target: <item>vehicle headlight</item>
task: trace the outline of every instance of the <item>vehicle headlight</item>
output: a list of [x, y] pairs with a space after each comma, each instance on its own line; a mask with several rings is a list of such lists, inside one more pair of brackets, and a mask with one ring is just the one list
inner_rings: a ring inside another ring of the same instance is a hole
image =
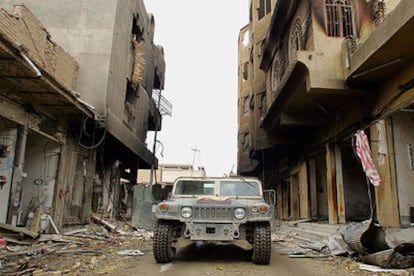
[[259, 209], [260, 213], [264, 214], [265, 213], [268, 211], [268, 206], [266, 205], [260, 205]]
[[236, 208], [234, 211], [234, 217], [237, 219], [243, 219], [245, 217], [246, 213], [244, 208]]
[[259, 213], [259, 212], [263, 214], [267, 212], [268, 210], [268, 206], [264, 204], [260, 205], [256, 205], [250, 206], [250, 209], [251, 213], [255, 214]]
[[184, 218], [190, 218], [192, 216], [192, 212], [193, 212], [191, 207], [184, 207], [182, 208], [181, 209], [181, 216]]
[[169, 207], [170, 206], [166, 203], [163, 203], [159, 204], [159, 210], [164, 213], [168, 211]]

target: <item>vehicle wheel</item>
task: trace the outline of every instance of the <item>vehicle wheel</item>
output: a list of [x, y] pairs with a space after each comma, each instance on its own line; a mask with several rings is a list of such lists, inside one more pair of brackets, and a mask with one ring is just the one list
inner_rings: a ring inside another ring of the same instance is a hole
[[175, 257], [176, 249], [172, 247], [173, 231], [173, 224], [165, 221], [158, 221], [156, 224], [154, 233], [153, 244], [153, 254], [155, 259], [157, 263], [167, 263], [173, 261], [174, 257]]
[[253, 247], [253, 252], [252, 259], [253, 263], [258, 264], [266, 265], [270, 263], [271, 249], [271, 230], [269, 224], [258, 224], [254, 226]]

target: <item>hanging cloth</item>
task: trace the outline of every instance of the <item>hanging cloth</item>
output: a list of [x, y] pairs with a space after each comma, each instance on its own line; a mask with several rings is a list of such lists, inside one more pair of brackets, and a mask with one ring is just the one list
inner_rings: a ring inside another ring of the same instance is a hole
[[375, 186], [379, 186], [381, 179], [373, 160], [373, 157], [367, 137], [364, 130], [358, 130], [356, 134], [356, 141], [355, 145], [357, 154], [362, 164], [363, 169], [365, 173], [371, 184]]

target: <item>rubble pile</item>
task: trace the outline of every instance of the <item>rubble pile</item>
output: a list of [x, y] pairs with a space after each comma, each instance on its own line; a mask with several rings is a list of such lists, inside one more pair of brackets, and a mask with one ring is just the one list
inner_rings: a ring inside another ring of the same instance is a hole
[[308, 239], [304, 233], [301, 233], [301, 229], [295, 225], [291, 225], [280, 232], [272, 235], [272, 240], [278, 244], [276, 248], [279, 252], [292, 258], [310, 258], [327, 259], [338, 262], [341, 258], [344, 262], [351, 260], [355, 263], [344, 265], [349, 270], [355, 272], [356, 270], [360, 271], [381, 272], [402, 275], [414, 275], [414, 228], [402, 229], [385, 229], [371, 220], [361, 222], [355, 222], [344, 225], [338, 229], [341, 239], [336, 235], [331, 235], [327, 238], [321, 235], [319, 238]]
[[107, 221], [98, 215], [91, 215], [90, 224], [66, 228], [62, 233], [44, 233], [33, 236], [27, 236], [28, 230], [24, 228], [13, 227], [9, 225], [0, 225], [0, 241], [6, 241], [0, 244], [0, 275], [61, 275], [65, 274], [72, 275], [82, 275], [82, 272], [93, 271], [99, 274], [107, 274], [123, 265], [121, 259], [125, 256], [141, 256], [147, 252], [151, 251], [152, 232], [134, 228], [127, 223]]

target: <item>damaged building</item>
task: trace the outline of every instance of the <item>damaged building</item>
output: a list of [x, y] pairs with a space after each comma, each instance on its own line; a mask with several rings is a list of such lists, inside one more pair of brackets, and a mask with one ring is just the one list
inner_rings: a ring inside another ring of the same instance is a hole
[[165, 63], [163, 47], [154, 44], [155, 19], [146, 10], [142, 0], [68, 1], [22, 1], [0, 0], [0, 27], [0, 222], [20, 226], [26, 225], [30, 219], [30, 214], [40, 207], [44, 214], [50, 215], [58, 227], [86, 222], [92, 212], [102, 212], [110, 216], [126, 213], [132, 201], [128, 196], [136, 182], [138, 169], [145, 169], [157, 166], [157, 159], [147, 147], [145, 142], [148, 131], [159, 131], [161, 127], [161, 113], [157, 104], [164, 86]]
[[[414, 69], [411, 62], [414, 54], [411, 47], [414, 28], [414, 7], [410, 0], [345, 0], [341, 1], [327, 0], [251, 0], [250, 5], [250, 22], [240, 30], [239, 38], [238, 155], [238, 174], [253, 175], [263, 179], [266, 189], [275, 189], [277, 193], [277, 217], [282, 220], [294, 220], [307, 219], [334, 224], [365, 220], [375, 216], [381, 225], [396, 227], [408, 227], [414, 224], [414, 192], [412, 180], [414, 176], [414, 114]], [[358, 131], [363, 131], [367, 136], [375, 167], [380, 180], [371, 184], [357, 155], [356, 140]]]

